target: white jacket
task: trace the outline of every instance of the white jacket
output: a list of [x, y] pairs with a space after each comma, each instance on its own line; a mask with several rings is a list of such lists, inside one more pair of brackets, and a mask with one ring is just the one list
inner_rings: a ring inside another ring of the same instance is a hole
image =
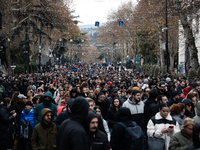
[[[158, 112], [155, 116], [150, 119], [147, 126], [147, 133], [148, 137], [152, 137], [161, 138], [165, 139], [165, 150], [168, 150], [170, 139], [171, 136], [176, 133], [180, 131], [180, 128], [178, 122], [170, 116], [170, 114], [168, 114], [168, 116], [166, 118], [162, 118], [162, 115], [161, 117], [160, 112]], [[164, 128], [168, 129], [167, 128], [171, 125], [175, 126], [174, 127], [174, 129], [173, 133], [161, 133], [161, 130]]]

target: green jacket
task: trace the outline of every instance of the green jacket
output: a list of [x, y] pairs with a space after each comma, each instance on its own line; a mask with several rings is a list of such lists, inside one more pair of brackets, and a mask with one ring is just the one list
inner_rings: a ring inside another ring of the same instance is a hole
[[[33, 131], [31, 139], [31, 144], [32, 150], [56, 150], [57, 146], [56, 144], [57, 140], [56, 141], [58, 132], [56, 126], [53, 122], [53, 118], [52, 116], [52, 121], [50, 125], [47, 129], [47, 127], [42, 119], [39, 124], [36, 125]], [[44, 108], [41, 112], [41, 118], [48, 112], [52, 112], [53, 114], [53, 111], [47, 108]]]
[[36, 126], [40, 121], [41, 119], [41, 110], [44, 108], [48, 108], [52, 110], [54, 114], [54, 117], [58, 116], [57, 115], [57, 106], [52, 103], [52, 93], [48, 91], [48, 92], [45, 93], [45, 95], [43, 95], [43, 102], [44, 100], [44, 99], [47, 95], [48, 96], [51, 98], [51, 101], [47, 107], [46, 105], [45, 107], [44, 102], [39, 104], [37, 105], [34, 111], [34, 122]]
[[187, 135], [182, 129], [181, 131], [176, 133], [171, 137], [169, 146], [169, 150], [184, 150], [190, 145], [193, 143], [192, 140], [192, 136]]

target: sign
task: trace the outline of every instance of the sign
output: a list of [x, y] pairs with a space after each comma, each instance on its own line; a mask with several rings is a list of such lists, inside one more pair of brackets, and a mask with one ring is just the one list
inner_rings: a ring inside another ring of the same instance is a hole
[[95, 23], [95, 27], [96, 25], [98, 28], [100, 23], [96, 21]]
[[145, 25], [147, 21], [144, 17], [142, 20], [143, 25], [144, 23]]
[[129, 61], [129, 57], [127, 55], [127, 63]]
[[77, 68], [72, 68], [71, 72], [77, 72]]
[[57, 56], [56, 61], [59, 61], [59, 58]]
[[135, 63], [137, 66], [138, 62], [138, 57], [135, 57]]
[[10, 67], [13, 69], [15, 69], [17, 67], [14, 65]]
[[123, 26], [123, 21], [119, 21], [119, 26]]

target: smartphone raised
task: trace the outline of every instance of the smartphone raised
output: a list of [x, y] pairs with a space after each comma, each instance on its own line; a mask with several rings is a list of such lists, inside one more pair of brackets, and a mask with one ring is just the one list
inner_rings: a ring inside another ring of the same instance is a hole
[[174, 126], [172, 125], [170, 125], [169, 128], [174, 128]]

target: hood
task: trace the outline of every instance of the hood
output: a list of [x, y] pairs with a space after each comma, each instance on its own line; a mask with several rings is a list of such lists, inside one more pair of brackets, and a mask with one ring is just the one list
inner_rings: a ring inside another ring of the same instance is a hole
[[52, 112], [52, 116], [53, 115], [51, 119], [52, 119], [52, 123], [54, 119], [54, 114], [52, 110], [48, 108], [45, 108], [41, 110], [41, 118], [40, 122], [43, 123], [43, 116], [48, 112]]
[[118, 109], [117, 115], [118, 121], [122, 122], [125, 121], [131, 120], [131, 114], [130, 109], [125, 107], [122, 107]]
[[189, 92], [190, 86], [187, 86], [187, 87], [183, 89], [184, 94], [187, 95]]
[[193, 136], [192, 134], [193, 143], [196, 148], [200, 148], [199, 136], [200, 132], [200, 123], [196, 123], [193, 127]]
[[71, 114], [71, 119], [74, 120], [78, 121], [80, 124], [84, 124], [86, 120], [88, 114], [89, 108], [89, 104], [87, 100], [83, 97], [79, 96], [81, 97], [77, 97], [74, 101], [72, 105], [71, 110], [72, 116]]
[[44, 98], [47, 96], [51, 98], [51, 102], [53, 98], [53, 97], [51, 92], [49, 91], [47, 91], [43, 96], [43, 100], [44, 102]]
[[197, 115], [200, 116], [200, 102], [198, 102], [197, 105]]
[[90, 123], [93, 118], [97, 118], [98, 120], [98, 116], [96, 114], [92, 113], [88, 113], [88, 115], [85, 123], [85, 127], [87, 132], [89, 131], [89, 127]]
[[62, 112], [63, 108], [67, 107], [65, 106], [59, 106], [57, 109], [57, 116]]
[[189, 99], [183, 99], [182, 102], [183, 103], [186, 105], [190, 103], [193, 104], [191, 100]]
[[[77, 88], [76, 90], [75, 88], [71, 90], [70, 93], [70, 97], [72, 98], [76, 98], [77, 96]], [[72, 97], [72, 93], [76, 93], [76, 97]]]
[[153, 100], [155, 99], [150, 98], [149, 97], [145, 103], [145, 105], [149, 105], [153, 103], [157, 104], [157, 101]]

